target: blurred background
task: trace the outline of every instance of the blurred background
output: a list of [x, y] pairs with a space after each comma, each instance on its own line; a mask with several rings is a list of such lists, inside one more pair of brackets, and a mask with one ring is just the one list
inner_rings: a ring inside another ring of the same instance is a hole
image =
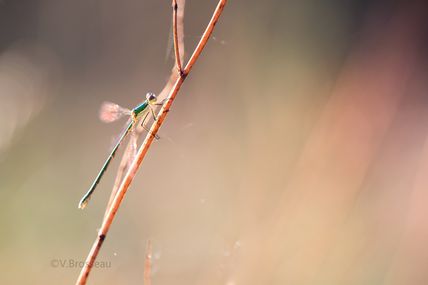
[[[142, 284], [147, 240], [152, 242], [152, 284], [255, 284], [427, 284], [428, 200], [428, 5], [427, 1], [341, 0], [231, 1], [226, 6], [210, 42], [184, 84], [159, 134], [162, 138], [154, 143], [124, 201], [98, 258], [107, 267], [93, 269], [88, 284]], [[0, 191], [3, 203], [0, 209], [0, 284], [74, 284], [81, 268], [75, 264], [84, 260], [96, 236], [120, 160], [114, 161], [88, 207], [83, 212], [76, 205], [99, 170], [124, 122], [105, 125], [97, 117], [102, 101], [111, 101], [130, 108], [142, 102], [147, 91], [159, 93], [168, 79], [174, 59], [167, 55], [171, 18], [171, 1], [114, 0], [1, 0], [0, 5]], [[199, 39], [218, 2], [187, 0], [184, 27], [187, 58]]]

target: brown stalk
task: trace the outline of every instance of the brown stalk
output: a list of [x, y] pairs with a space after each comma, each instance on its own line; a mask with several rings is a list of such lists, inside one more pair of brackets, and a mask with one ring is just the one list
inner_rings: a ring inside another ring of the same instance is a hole
[[164, 121], [171, 106], [182, 84], [206, 45], [207, 42], [211, 35], [215, 25], [217, 22], [223, 10], [227, 0], [219, 0], [218, 4], [209, 23], [202, 36], [189, 61], [183, 71], [175, 81], [172, 88], [169, 93], [165, 102], [161, 108], [156, 120], [152, 125], [149, 132], [141, 146], [135, 158], [129, 168], [119, 188], [115, 197], [110, 206], [104, 219], [96, 239], [91, 249], [84, 265], [77, 280], [76, 284], [85, 285], [93, 265], [121, 203], [140, 166], [158, 131]]
[[183, 70], [182, 69], [181, 58], [180, 54], [180, 50], [178, 42], [179, 42], [178, 37], [177, 26], [177, 17], [178, 5], [176, 0], [172, 0], [173, 14], [173, 37], [175, 56], [175, 63], [179, 73], [181, 75]]
[[[174, 47], [177, 46], [177, 50], [179, 50], [178, 56], [180, 64], [183, 60], [184, 56], [184, 16], [185, 0], [174, 0], [175, 4], [179, 4], [177, 9], [173, 9], [173, 18], [175, 18], [175, 23], [173, 20], [173, 29], [172, 27], [174, 41], [173, 43]], [[104, 215], [105, 218], [112, 202], [123, 179], [124, 174], [125, 174], [132, 159], [135, 154], [131, 152], [131, 141], [127, 146], [119, 166], [116, 176], [114, 184]], [[173, 85], [180, 73], [180, 72], [176, 70], [181, 70], [181, 67], [177, 69], [177, 60], [175, 60], [175, 63], [171, 71], [171, 75], [163, 89], [158, 95], [158, 100], [161, 101], [166, 98]], [[137, 136], [138, 137], [147, 130], [141, 127], [137, 127], [135, 131]], [[176, 7], [173, 2], [173, 8]], [[177, 53], [175, 53], [175, 57], [177, 58]], [[152, 116], [150, 112], [148, 116]]]

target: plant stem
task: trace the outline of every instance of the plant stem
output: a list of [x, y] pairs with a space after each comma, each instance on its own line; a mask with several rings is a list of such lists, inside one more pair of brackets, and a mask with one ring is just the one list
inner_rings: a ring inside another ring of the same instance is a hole
[[[84, 266], [81, 271], [76, 284], [81, 285], [85, 285], [97, 256], [121, 203], [139, 168], [159, 129], [163, 123], [174, 100], [179, 91], [182, 84], [204, 48], [213, 31], [214, 27], [222, 13], [227, 0], [219, 0], [218, 4], [209, 23], [202, 36], [189, 61], [184, 69], [182, 74], [176, 80], [168, 95], [165, 103], [161, 108], [157, 117], [158, 118], [152, 125], [149, 132], [141, 146], [135, 158], [129, 168], [120, 186], [117, 191], [116, 195], [110, 206], [104, 219], [96, 239], [89, 253]], [[177, 55], [177, 50], [175, 54]]]
[[178, 37], [177, 24], [177, 15], [178, 7], [177, 0], [172, 0], [173, 14], [173, 37], [175, 56], [175, 64], [177, 68], [180, 75], [181, 75], [183, 71], [182, 68], [180, 53]]

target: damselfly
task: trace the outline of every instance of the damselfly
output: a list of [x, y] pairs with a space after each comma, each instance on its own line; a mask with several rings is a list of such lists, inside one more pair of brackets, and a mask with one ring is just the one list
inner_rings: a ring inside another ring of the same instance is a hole
[[80, 201], [78, 207], [82, 209], [87, 205], [93, 193], [110, 163], [114, 157], [119, 147], [123, 141], [129, 134], [134, 132], [139, 121], [141, 121], [143, 127], [148, 116], [151, 112], [154, 120], [157, 120], [153, 106], [162, 105], [162, 103], [157, 103], [157, 96], [150, 92], [146, 94], [146, 100], [141, 104], [131, 110], [123, 108], [116, 104], [108, 102], [104, 103], [100, 112], [100, 118], [105, 122], [113, 122], [124, 116], [130, 116], [128, 122], [113, 149], [87, 192]]

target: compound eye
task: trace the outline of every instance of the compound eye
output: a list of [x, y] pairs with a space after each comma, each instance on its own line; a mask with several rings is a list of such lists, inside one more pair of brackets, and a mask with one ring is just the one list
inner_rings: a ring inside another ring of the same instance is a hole
[[146, 96], [149, 101], [156, 101], [157, 98], [155, 94], [150, 92], [146, 94]]

